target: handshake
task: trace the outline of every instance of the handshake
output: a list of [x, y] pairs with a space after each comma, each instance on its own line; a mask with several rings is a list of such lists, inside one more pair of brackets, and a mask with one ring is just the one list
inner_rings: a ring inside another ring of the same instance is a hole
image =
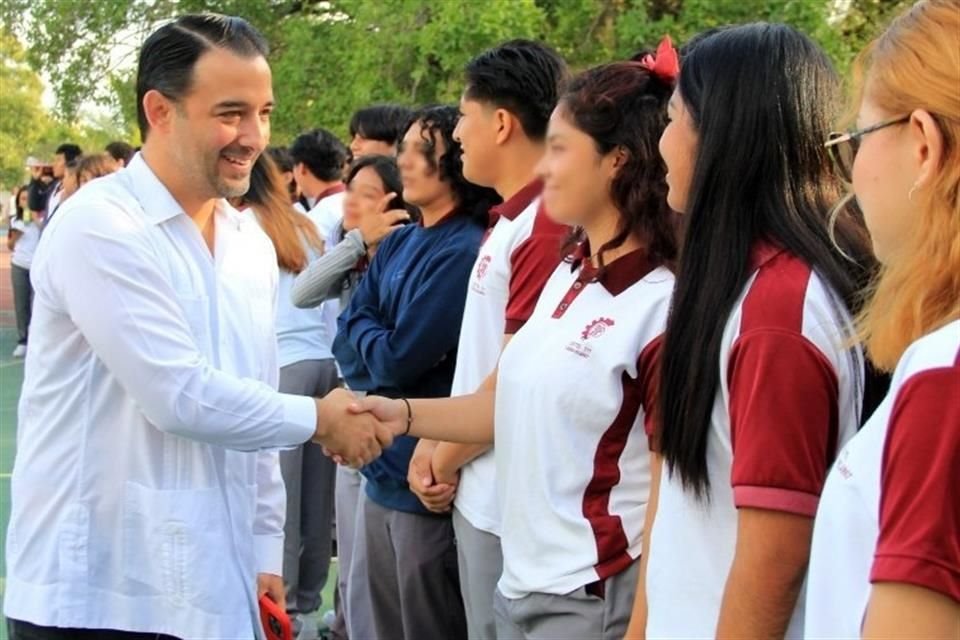
[[317, 425], [312, 441], [323, 446], [326, 453], [340, 463], [356, 468], [366, 465], [380, 456], [381, 452], [392, 444], [394, 437], [406, 433], [409, 418], [404, 400], [370, 396], [359, 398], [345, 389], [335, 389], [322, 399], [316, 399], [317, 411]]

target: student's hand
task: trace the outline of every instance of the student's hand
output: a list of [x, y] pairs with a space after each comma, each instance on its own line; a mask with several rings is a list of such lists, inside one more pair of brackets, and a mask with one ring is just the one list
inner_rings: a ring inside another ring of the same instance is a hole
[[313, 441], [321, 445], [329, 452], [354, 468], [362, 467], [378, 457], [384, 449], [392, 444], [395, 430], [372, 414], [359, 411], [351, 411], [357, 400], [350, 392], [343, 389], [334, 389], [325, 398], [316, 400], [318, 419]]
[[379, 396], [368, 395], [361, 398], [354, 398], [352, 403], [347, 406], [347, 411], [355, 415], [370, 414], [374, 417], [395, 436], [404, 434], [407, 429], [408, 416], [406, 403], [400, 399], [392, 399]]
[[429, 440], [420, 440], [409, 463], [407, 480], [411, 490], [428, 510], [438, 513], [445, 513], [449, 510], [456, 491], [456, 484], [437, 483], [433, 475], [432, 466], [432, 459], [437, 443]]
[[274, 574], [266, 573], [259, 573], [257, 580], [257, 594], [258, 600], [265, 594], [283, 609], [286, 609], [285, 600], [285, 590], [282, 577]]
[[361, 217], [358, 227], [364, 242], [369, 247], [375, 246], [386, 236], [393, 231], [401, 227], [403, 223], [409, 221], [410, 215], [406, 210], [398, 209], [386, 210], [390, 202], [396, 197], [396, 193], [387, 193], [376, 206], [376, 210]]

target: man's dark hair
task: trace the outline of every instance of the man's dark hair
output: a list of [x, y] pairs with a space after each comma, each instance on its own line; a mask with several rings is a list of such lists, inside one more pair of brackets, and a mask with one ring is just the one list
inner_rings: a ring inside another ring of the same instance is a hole
[[66, 163], [69, 163], [75, 160], [82, 155], [82, 151], [81, 147], [73, 143], [65, 143], [58, 146], [55, 152], [55, 155], [63, 155]]
[[375, 140], [390, 144], [396, 144], [400, 135], [408, 128], [414, 112], [408, 107], [392, 104], [381, 104], [366, 107], [358, 110], [353, 115], [349, 124], [349, 132], [351, 138], [357, 135], [367, 139]]
[[130, 144], [122, 141], [114, 141], [106, 145], [105, 150], [112, 157], [117, 161], [123, 161], [126, 167], [136, 152]]
[[465, 98], [485, 103], [505, 109], [518, 118], [528, 138], [541, 142], [545, 138], [548, 121], [569, 76], [564, 60], [550, 47], [534, 41], [518, 39], [509, 41], [481, 53], [468, 63], [465, 70], [466, 80]]
[[267, 56], [269, 49], [266, 41], [260, 33], [244, 19], [216, 14], [192, 14], [180, 17], [154, 31], [146, 40], [140, 50], [136, 84], [138, 124], [142, 140], [146, 140], [149, 128], [143, 106], [143, 98], [148, 91], [157, 90], [169, 99], [175, 101], [180, 100], [191, 90], [194, 66], [203, 53], [214, 48], [224, 48], [237, 55], [250, 58]]
[[347, 157], [347, 150], [344, 144], [332, 133], [325, 129], [319, 128], [297, 136], [290, 148], [290, 152], [293, 157], [295, 164], [303, 163], [310, 172], [317, 178], [324, 181], [333, 181], [339, 179], [342, 175]]

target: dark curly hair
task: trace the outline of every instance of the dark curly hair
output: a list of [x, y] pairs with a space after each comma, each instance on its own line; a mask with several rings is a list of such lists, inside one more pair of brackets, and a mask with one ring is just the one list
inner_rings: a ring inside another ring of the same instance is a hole
[[[677, 256], [675, 217], [666, 202], [665, 166], [658, 150], [659, 139], [667, 124], [666, 107], [673, 90], [673, 84], [655, 76], [639, 62], [615, 62], [590, 69], [576, 76], [559, 102], [561, 113], [577, 128], [593, 138], [598, 151], [603, 155], [619, 147], [626, 153], [626, 161], [611, 183], [611, 197], [621, 216], [617, 235], [601, 247], [593, 248], [603, 269], [603, 253], [621, 245], [630, 235], [634, 235], [646, 243], [651, 258], [669, 265]], [[576, 230], [567, 243], [567, 251], [584, 239], [583, 230]]]
[[[458, 215], [467, 215], [478, 224], [486, 226], [491, 207], [503, 201], [495, 190], [470, 183], [463, 177], [462, 149], [459, 143], [452, 136], [459, 117], [459, 111], [455, 106], [441, 105], [431, 105], [420, 109], [414, 114], [410, 124], [401, 136], [401, 140], [412, 124], [419, 123], [421, 127], [422, 151], [432, 172], [438, 172], [441, 180], [450, 184], [458, 205]], [[436, 160], [437, 140], [444, 140], [446, 151]]]

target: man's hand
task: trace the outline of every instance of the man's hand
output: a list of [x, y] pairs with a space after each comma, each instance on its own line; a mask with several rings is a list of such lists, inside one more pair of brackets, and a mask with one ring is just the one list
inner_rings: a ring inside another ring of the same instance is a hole
[[362, 216], [358, 226], [364, 242], [368, 247], [375, 246], [390, 233], [399, 228], [402, 224], [410, 219], [410, 214], [405, 210], [401, 209], [385, 210], [391, 201], [396, 197], [396, 193], [387, 193], [376, 206], [376, 210]]
[[282, 609], [286, 609], [285, 600], [285, 589], [282, 577], [277, 575], [266, 573], [259, 573], [257, 580], [257, 596], [259, 600], [265, 593], [269, 598], [279, 605]]
[[388, 425], [382, 424], [375, 415], [359, 411], [348, 411], [358, 400], [348, 391], [341, 389], [334, 389], [325, 398], [316, 400], [318, 417], [317, 426], [313, 440], [351, 466], [357, 468], [362, 467], [378, 457], [382, 451], [392, 443], [395, 431]]

